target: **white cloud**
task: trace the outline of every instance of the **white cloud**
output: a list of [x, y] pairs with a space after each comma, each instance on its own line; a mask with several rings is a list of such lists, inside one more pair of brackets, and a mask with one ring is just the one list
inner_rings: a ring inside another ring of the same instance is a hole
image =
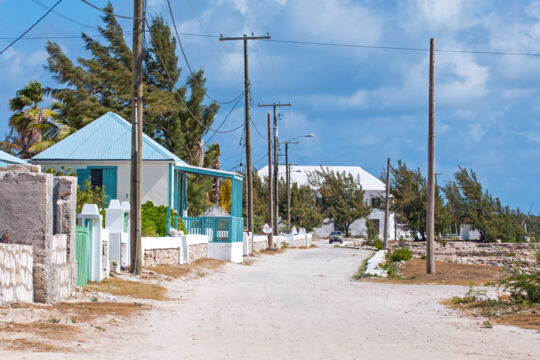
[[368, 93], [367, 91], [361, 89], [350, 95], [342, 95], [342, 96], [331, 94], [322, 94], [312, 95], [301, 97], [301, 100], [306, 102], [312, 106], [317, 107], [335, 107], [341, 109], [351, 109], [355, 108], [364, 107], [368, 104], [369, 100]]
[[287, 22], [290, 27], [291, 36], [301, 38], [306, 37], [315, 41], [333, 41], [359, 43], [374, 43], [380, 38], [382, 31], [382, 21], [379, 16], [375, 11], [369, 11], [358, 3], [347, 0], [331, 0], [321, 1], [299, 0], [289, 4], [284, 15], [288, 18]]

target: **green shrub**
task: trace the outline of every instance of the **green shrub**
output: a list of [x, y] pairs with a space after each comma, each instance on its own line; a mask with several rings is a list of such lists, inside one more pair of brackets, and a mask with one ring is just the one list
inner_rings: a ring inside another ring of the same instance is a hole
[[373, 244], [374, 247], [379, 250], [383, 250], [384, 248], [384, 244], [382, 240], [380, 239], [376, 239]]
[[412, 259], [413, 255], [412, 251], [405, 247], [403, 248], [399, 248], [395, 249], [392, 253], [389, 254], [388, 259], [389, 257], [389, 262], [406, 261]]
[[511, 275], [497, 282], [499, 286], [504, 288], [504, 290], [509, 292], [512, 299], [516, 302], [526, 301], [534, 303], [540, 303], [540, 270], [530, 273], [523, 272], [518, 268], [511, 270]]
[[[155, 206], [150, 200], [141, 205], [141, 216], [142, 236], [156, 237], [160, 236], [161, 237], [167, 236], [167, 211], [168, 207], [164, 206]], [[174, 226], [177, 215], [176, 210], [170, 210], [170, 222], [171, 226]], [[182, 219], [178, 218], [178, 224], [179, 230], [186, 231]]]

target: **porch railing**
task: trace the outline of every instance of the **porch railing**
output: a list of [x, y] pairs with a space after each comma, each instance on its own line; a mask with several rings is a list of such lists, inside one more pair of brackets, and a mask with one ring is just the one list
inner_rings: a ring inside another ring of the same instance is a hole
[[202, 234], [210, 236], [210, 241], [231, 242], [241, 242], [243, 239], [243, 218], [235, 217], [182, 217], [187, 234]]

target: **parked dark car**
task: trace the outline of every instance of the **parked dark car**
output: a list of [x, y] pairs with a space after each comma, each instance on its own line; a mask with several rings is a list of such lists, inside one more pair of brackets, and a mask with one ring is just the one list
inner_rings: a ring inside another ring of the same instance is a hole
[[332, 231], [329, 238], [329, 243], [331, 244], [334, 242], [344, 243], [343, 242], [342, 232], [338, 231]]

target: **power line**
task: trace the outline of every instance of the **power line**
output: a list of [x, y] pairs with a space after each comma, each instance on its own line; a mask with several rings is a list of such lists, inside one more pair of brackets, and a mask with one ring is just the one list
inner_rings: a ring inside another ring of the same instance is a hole
[[[185, 107], [190, 116], [196, 121], [204, 128], [208, 131], [212, 131], [218, 133], [230, 133], [235, 131], [241, 128], [242, 126], [236, 128], [231, 130], [224, 131], [213, 129], [206, 125], [193, 114], [189, 108], [189, 106], [185, 103], [184, 99], [180, 96], [179, 98], [182, 103]], [[168, 80], [171, 87], [175, 86], [165, 64], [157, 47], [152, 37], [150, 35], [150, 39], [153, 45], [156, 50], [156, 53], [161, 64], [167, 75]], [[148, 28], [149, 26], [148, 22], [146, 18], [144, 19], [145, 22]]]
[[[229, 55], [225, 50], [225, 45], [223, 42], [223, 47], [218, 46], [212, 40], [211, 43], [218, 52], [221, 50], [221, 51], [225, 56], [227, 60], [228, 65], [231, 67], [233, 75], [236, 79], [236, 80], [240, 81], [240, 78], [239, 78], [233, 65]], [[190, 0], [186, 0], [186, 1], [197, 20], [199, 24], [201, 30], [204, 30], [204, 26], [201, 20], [199, 15]]]
[[86, 0], [80, 0], [84, 3], [95, 9], [96, 9], [106, 14], [115, 16], [116, 17], [129, 20], [133, 19], [133, 17], [129, 16], [120, 15], [115, 13], [99, 7], [93, 4]]
[[35, 22], [25, 31], [18, 37], [14, 40], [1, 51], [0, 50], [0, 55], [2, 54], [13, 45], [22, 38], [30, 31], [39, 23], [59, 4], [64, 0], [58, 0], [50, 9]]
[[[241, 97], [239, 97], [237, 101], [234, 104], [231, 109], [227, 114], [221, 123], [218, 127], [217, 130], [220, 130], [223, 125], [224, 125], [228, 118], [234, 110], [237, 105], [241, 99]], [[215, 132], [205, 141], [208, 143], [209, 143], [216, 133]], [[245, 126], [244, 125], [243, 122], [240, 126], [241, 127]]]
[[[167, 0], [168, 7], [173, 26], [176, 34], [176, 38], [180, 47], [181, 51], [182, 54], [188, 68], [193, 77], [195, 78], [195, 75], [191, 67], [184, 49], [178, 32], [172, 9], [170, 2], [170, 0]], [[229, 101], [221, 102], [217, 100], [209, 95], [208, 95], [205, 90], [205, 96], [211, 100], [219, 104], [229, 104], [235, 101], [236, 97], [233, 99]], [[199, 83], [200, 87], [201, 86], [203, 85]], [[240, 95], [244, 94], [242, 92]]]
[[[357, 44], [335, 43], [291, 40], [269, 39], [270, 42], [284, 43], [308, 45], [339, 47], [362, 48], [372, 49], [393, 50], [423, 52], [429, 52], [429, 48], [400, 47], [398, 46], [369, 45]], [[528, 56], [540, 56], [540, 53], [513, 52], [493, 51], [462, 50], [443, 49], [439, 49], [435, 52], [446, 53], [464, 53], [473, 54], [496, 55], [505, 55]]]
[[261, 139], [265, 141], [266, 142], [267, 140], [261, 133], [258, 129], [257, 127], [252, 119], [250, 119], [251, 122], [257, 133]]
[[[266, 41], [273, 42], [290, 44], [335, 47], [359, 48], [385, 50], [407, 51], [418, 52], [429, 52], [428, 48], [376, 45], [355, 44], [307, 41], [279, 39], [270, 39]], [[434, 52], [445, 53], [462, 53], [471, 54], [494, 55], [527, 56], [532, 56], [536, 57], [540, 56], [540, 53], [528, 52], [510, 52], [500, 51], [466, 50], [444, 49], [438, 49]], [[15, 39], [20, 40], [38, 40], [82, 38], [82, 35], [55, 35], [53, 36], [46, 36], [26, 37], [22, 38], [5, 36], [0, 38], [0, 40], [11, 40]], [[197, 37], [218, 38], [221, 36], [208, 34], [178, 32], [179, 35]], [[104, 37], [100, 34], [92, 35], [92, 37]], [[124, 35], [131, 35], [131, 32], [124, 32]], [[110, 13], [103, 10], [105, 13], [110, 14]], [[119, 16], [114, 14], [112, 15]]]
[[[85, 23], [80, 22], [77, 20], [67, 16], [57, 11], [52, 11], [52, 13], [59, 17], [64, 19], [75, 24], [89, 28], [93, 29], [97, 29], [96, 27]], [[49, 9], [49, 6], [45, 4], [38, 0], [32, 0], [35, 4], [45, 9]]]

